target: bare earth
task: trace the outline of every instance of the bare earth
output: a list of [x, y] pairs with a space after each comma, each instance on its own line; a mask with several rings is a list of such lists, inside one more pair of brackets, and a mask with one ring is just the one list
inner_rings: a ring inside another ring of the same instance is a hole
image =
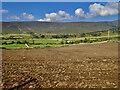
[[[2, 88], [12, 88], [16, 86], [21, 86], [18, 88], [117, 88], [118, 86], [118, 44], [116, 43], [106, 43], [102, 44], [98, 44], [84, 45], [79, 45], [68, 47], [47, 48], [27, 49], [14, 49], [10, 50], [10, 49], [3, 50], [2, 55], [3, 55], [2, 66], [3, 84]], [[29, 82], [26, 84], [24, 83]], [[24, 84], [26, 85], [21, 85]]]

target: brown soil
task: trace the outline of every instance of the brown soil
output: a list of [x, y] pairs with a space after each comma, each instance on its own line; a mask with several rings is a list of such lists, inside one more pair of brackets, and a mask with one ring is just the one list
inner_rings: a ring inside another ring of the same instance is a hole
[[[25, 49], [7, 49], [3, 50], [2, 54], [3, 58], [2, 63], [3, 86], [1, 87], [6, 88], [11, 88], [16, 86], [20, 86], [20, 88], [117, 88], [118, 86], [118, 44], [116, 43], [105, 43], [103, 44], [99, 44], [83, 45], [79, 45], [68, 47], [48, 48]], [[32, 79], [36, 79], [37, 80], [31, 81], [25, 85], [21, 85]]]

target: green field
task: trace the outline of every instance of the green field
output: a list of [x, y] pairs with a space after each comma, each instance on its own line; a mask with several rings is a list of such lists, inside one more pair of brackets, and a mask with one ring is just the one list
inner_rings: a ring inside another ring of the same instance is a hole
[[1, 35], [2, 39], [2, 45], [0, 45], [0, 47], [5, 48], [28, 48], [25, 44], [26, 44], [30, 47], [29, 48], [34, 48], [49, 47], [56, 47], [69, 46], [78, 44], [83, 43], [81, 44], [97, 43], [104, 42], [104, 41], [116, 43], [119, 43], [120, 36], [118, 35], [120, 28], [113, 28], [115, 29], [110, 29], [109, 32], [109, 38], [108, 35], [108, 30], [104, 31], [91, 32], [87, 33], [75, 34], [53, 34], [55, 35], [47, 34], [34, 34], [36, 33], [28, 34], [3, 34]]
[[[61, 45], [63, 44], [59, 44], [57, 45], [29, 45], [30, 48], [34, 48], [37, 47], [35, 48], [40, 47], [60, 47], [69, 46], [71, 44], [67, 44]], [[12, 44], [10, 45], [0, 45], [0, 47], [9, 48], [26, 48], [28, 47], [24, 44]]]
[[26, 45], [24, 44], [12, 44], [10, 45], [0, 45], [0, 47], [9, 48], [26, 48]]
[[[24, 44], [27, 44], [30, 48], [34, 48], [49, 47], [60, 47], [69, 46], [77, 44], [83, 43], [87, 44], [88, 42], [88, 44], [91, 43], [103, 42], [104, 41], [116, 43], [120, 43], [118, 40], [119, 40], [119, 36], [114, 36], [116, 37], [109, 37], [109, 40], [108, 37], [104, 37], [94, 38], [96, 37], [92, 38], [94, 37], [88, 38], [79, 38], [65, 39], [40, 39], [26, 40], [28, 39], [22, 40], [2, 40], [2, 44], [4, 45], [0, 45], [0, 47], [5, 48], [29, 48]], [[22, 43], [21, 44], [17, 43], [18, 41]], [[12, 43], [13, 42], [15, 43]]]
[[18, 40], [2, 40], [2, 43], [7, 42], [7, 43], [11, 43], [12, 41], [17, 42], [18, 41], [22, 42], [26, 41], [30, 43], [33, 43], [34, 40], [35, 44], [39, 43], [43, 44], [52, 43], [54, 44], [55, 42], [56, 44], [60, 43], [60, 40], [47, 39], [31, 39], [33, 40], [25, 39], [22, 39]]

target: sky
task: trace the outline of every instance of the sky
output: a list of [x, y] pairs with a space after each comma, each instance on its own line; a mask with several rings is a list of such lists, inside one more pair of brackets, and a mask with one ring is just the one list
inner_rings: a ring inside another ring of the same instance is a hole
[[0, 0], [3, 2], [119, 2], [119, 0]]
[[2, 2], [2, 10], [1, 8], [0, 13], [2, 13], [2, 21], [32, 21], [49, 22], [77, 22], [81, 21], [90, 22], [107, 21], [111, 21], [118, 20], [118, 3], [116, 2]]

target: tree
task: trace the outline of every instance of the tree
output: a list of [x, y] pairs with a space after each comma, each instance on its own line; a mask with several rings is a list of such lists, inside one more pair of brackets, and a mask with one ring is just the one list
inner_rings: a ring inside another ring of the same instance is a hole
[[78, 44], [80, 43], [80, 40], [77, 40], [73, 43]]
[[68, 40], [65, 40], [65, 44], [68, 44]]
[[11, 39], [12, 39], [16, 36], [11, 35], [10, 38]]
[[87, 41], [87, 38], [85, 38], [84, 43], [87, 43], [88, 39]]
[[3, 42], [5, 43], [1, 43], [7, 45], [7, 42]]
[[33, 40], [33, 44], [35, 44], [35, 40]]
[[23, 44], [19, 41], [17, 41], [17, 44]]
[[45, 35], [41, 35], [41, 38], [45, 38]]
[[93, 43], [93, 40], [90, 40], [90, 43]]
[[62, 39], [61, 44], [64, 44], [64, 41]]
[[81, 37], [85, 37], [85, 33], [81, 33], [80, 35]]
[[39, 38], [39, 36], [37, 35], [33, 35], [33, 38]]
[[30, 32], [31, 36], [32, 35], [36, 34], [34, 32]]
[[23, 43], [26, 44], [30, 43], [29, 42], [25, 40]]
[[74, 44], [73, 40], [72, 42], [71, 40], [70, 44]]
[[101, 36], [101, 33], [98, 33], [98, 36]]
[[14, 44], [16, 42], [12, 41], [11, 44]]

